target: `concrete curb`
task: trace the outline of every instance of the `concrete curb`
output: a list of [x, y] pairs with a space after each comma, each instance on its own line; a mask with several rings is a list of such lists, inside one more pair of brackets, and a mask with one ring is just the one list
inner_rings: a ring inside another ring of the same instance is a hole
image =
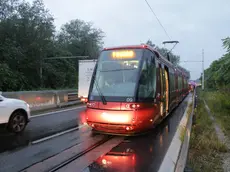
[[190, 137], [192, 127], [194, 111], [196, 104], [196, 90], [194, 90], [193, 98], [192, 103], [193, 103], [192, 108], [192, 112], [189, 114], [188, 119], [187, 126], [186, 128], [183, 142], [181, 146], [181, 150], [178, 158], [176, 166], [176, 170], [174, 171], [179, 172], [184, 172], [184, 170], [186, 166], [188, 151], [189, 147]]
[[[195, 92], [192, 97], [189, 98], [188, 103], [188, 104], [175, 134], [171, 143], [163, 160], [161, 165], [159, 169], [159, 172], [176, 172], [174, 171], [180, 172], [178, 171], [183, 172], [186, 164], [187, 155], [189, 143], [191, 127], [192, 123], [193, 112], [194, 106], [194, 104]], [[192, 103], [193, 103], [193, 108], [191, 114], [187, 115], [189, 108], [189, 104]], [[181, 134], [182, 132], [185, 132], [185, 134], [182, 141], [181, 137], [182, 139]]]

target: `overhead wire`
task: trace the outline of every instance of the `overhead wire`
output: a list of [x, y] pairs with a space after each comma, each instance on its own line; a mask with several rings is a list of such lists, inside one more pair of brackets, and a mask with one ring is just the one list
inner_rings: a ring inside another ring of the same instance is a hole
[[172, 39], [170, 37], [166, 30], [157, 16], [150, 5], [147, 0], [145, 0], [146, 3], [150, 9], [153, 14], [156, 18], [163, 29], [165, 33], [169, 39], [170, 40]]

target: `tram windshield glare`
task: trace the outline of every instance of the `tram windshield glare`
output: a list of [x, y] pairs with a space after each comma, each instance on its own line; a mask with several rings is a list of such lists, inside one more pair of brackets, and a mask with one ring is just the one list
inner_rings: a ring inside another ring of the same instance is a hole
[[[143, 87], [139, 86], [140, 94], [146, 94], [140, 91], [146, 89], [144, 86], [146, 82], [145, 77], [147, 69], [146, 67], [146, 63], [141, 64], [141, 60], [143, 59], [144, 49], [136, 49], [128, 50], [124, 49], [120, 50], [113, 50], [103, 51], [100, 55], [96, 69], [96, 73], [92, 82], [92, 88], [90, 89], [90, 93], [89, 100], [98, 100], [102, 96], [106, 98], [106, 100], [112, 99], [116, 101], [121, 101], [127, 98], [135, 98], [135, 89], [137, 88], [140, 72], [141, 71], [141, 76], [140, 85], [143, 84]], [[142, 69], [140, 71], [140, 68], [144, 68]], [[98, 87], [99, 89], [101, 91], [98, 91]]]

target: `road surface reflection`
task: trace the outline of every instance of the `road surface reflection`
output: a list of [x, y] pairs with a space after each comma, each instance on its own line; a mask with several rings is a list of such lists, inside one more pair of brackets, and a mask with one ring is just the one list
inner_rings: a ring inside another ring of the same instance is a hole
[[18, 134], [14, 134], [7, 132], [5, 128], [1, 127], [0, 130], [0, 141], [1, 139], [0, 153], [7, 151], [11, 151], [17, 148], [22, 148], [29, 145], [33, 141], [41, 139], [69, 129], [77, 127], [83, 124], [84, 115], [83, 111], [85, 110], [80, 108], [75, 110], [63, 112], [51, 115], [48, 115], [41, 117], [32, 118], [30, 122], [23, 133]]
[[98, 171], [102, 172], [104, 171], [109, 172], [113, 172], [117, 171], [122, 172], [129, 172], [158, 171], [159, 168], [169, 146], [176, 131], [179, 122], [181, 118], [186, 107], [186, 103], [182, 103], [179, 107], [158, 126], [149, 133], [149, 134], [136, 137], [127, 137], [121, 144], [114, 148], [107, 154], [103, 155], [99, 158], [84, 171], [88, 171], [93, 172]]

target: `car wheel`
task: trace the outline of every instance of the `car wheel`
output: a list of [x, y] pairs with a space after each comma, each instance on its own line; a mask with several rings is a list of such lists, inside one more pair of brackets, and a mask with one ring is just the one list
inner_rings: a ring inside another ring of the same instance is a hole
[[8, 125], [9, 130], [14, 133], [21, 133], [25, 128], [27, 124], [27, 120], [25, 115], [24, 113], [20, 111], [15, 111], [17, 112], [14, 112], [10, 118]]

